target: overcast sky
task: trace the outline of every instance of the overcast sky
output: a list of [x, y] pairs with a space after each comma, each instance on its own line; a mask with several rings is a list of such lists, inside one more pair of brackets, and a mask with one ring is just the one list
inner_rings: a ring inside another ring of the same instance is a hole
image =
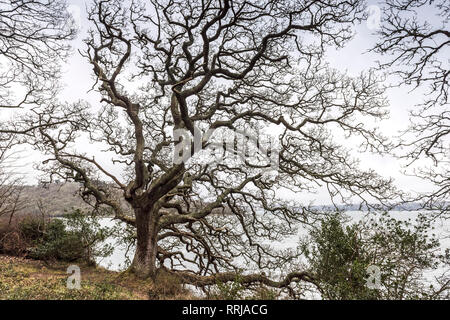
[[[78, 0], [69, 0], [69, 9], [78, 22], [80, 29], [78, 37], [73, 43], [74, 52], [64, 69], [64, 76], [63, 80], [65, 87], [61, 95], [61, 99], [71, 102], [81, 99], [88, 100], [94, 107], [99, 105], [98, 92], [88, 92], [94, 82], [92, 76], [92, 66], [76, 51], [86, 49], [82, 41], [87, 32], [85, 5], [90, 1]], [[356, 33], [354, 38], [343, 50], [330, 50], [327, 55], [327, 61], [334, 67], [351, 75], [356, 75], [360, 72], [376, 65], [376, 60], [381, 58], [377, 55], [366, 51], [373, 46], [376, 40], [373, 27], [373, 19], [371, 22], [362, 24], [356, 27]], [[397, 134], [398, 130], [406, 128], [408, 124], [408, 110], [421, 101], [423, 92], [417, 91], [410, 93], [410, 88], [403, 87], [388, 90], [387, 94], [390, 104], [390, 118], [380, 123], [380, 127], [385, 135], [390, 136]], [[430, 187], [422, 181], [402, 175], [402, 163], [391, 157], [382, 157], [364, 153], [361, 157], [363, 167], [376, 169], [381, 175], [395, 178], [396, 184], [400, 187], [414, 191], [425, 191]], [[32, 163], [43, 158], [38, 154], [25, 149], [20, 159], [25, 165], [23, 171], [27, 176], [27, 182], [33, 184], [37, 182], [37, 174], [32, 168]], [[326, 197], [321, 194], [315, 195], [309, 195], [305, 198], [316, 199], [316, 203], [327, 202]], [[422, 18], [433, 21], [433, 12], [422, 10]], [[97, 153], [97, 147], [83, 146], [84, 151]], [[109, 168], [110, 157], [103, 154], [103, 163]], [[369, 1], [369, 5], [374, 5], [377, 1]], [[8, 115], [2, 111], [2, 119]]]

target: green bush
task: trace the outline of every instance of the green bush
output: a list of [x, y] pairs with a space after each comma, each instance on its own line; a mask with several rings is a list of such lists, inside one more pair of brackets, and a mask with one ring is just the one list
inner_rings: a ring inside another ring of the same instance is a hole
[[76, 233], [66, 230], [66, 226], [62, 220], [51, 220], [46, 227], [42, 237], [36, 240], [36, 246], [30, 249], [29, 256], [32, 258], [42, 260], [58, 260], [70, 262], [83, 259], [84, 253], [83, 243]]
[[114, 228], [102, 227], [98, 218], [92, 215], [87, 215], [79, 210], [76, 210], [71, 213], [65, 215], [66, 220], [65, 221], [70, 233], [80, 239], [83, 250], [83, 259], [88, 262], [92, 262], [95, 257], [106, 257], [112, 254], [114, 247], [110, 244], [105, 244], [104, 241], [109, 237], [113, 235], [115, 231]]
[[29, 218], [20, 223], [20, 229], [25, 238], [31, 242], [31, 247], [29, 250], [28, 256], [35, 259], [44, 260], [57, 260], [71, 262], [80, 260], [94, 264], [94, 257], [104, 257], [110, 255], [113, 249], [111, 245], [102, 244], [112, 232], [107, 228], [103, 228], [95, 217], [84, 214], [79, 209], [65, 215], [63, 219], [53, 219], [49, 221], [45, 221], [39, 218]]
[[[339, 216], [331, 216], [324, 219], [318, 228], [312, 230], [309, 236], [302, 241], [301, 245], [310, 270], [321, 289], [322, 297], [326, 299], [392, 299], [396, 300], [411, 299], [436, 299], [441, 298], [448, 299], [450, 292], [449, 280], [445, 273], [436, 277], [437, 283], [433, 285], [424, 275], [425, 271], [438, 270], [442, 265], [446, 270], [450, 264], [450, 256], [448, 252], [441, 253], [439, 241], [431, 231], [429, 220], [426, 216], [420, 215], [415, 222], [410, 220], [404, 221], [391, 218], [386, 214], [380, 218], [364, 220], [360, 222], [347, 225]], [[369, 265], [380, 269], [379, 286], [375, 287], [366, 285], [371, 278], [368, 272]]]
[[308, 241], [304, 248], [305, 256], [317, 279], [319, 279], [325, 298], [330, 299], [375, 299], [377, 296], [377, 292], [366, 287], [366, 280], [367, 276], [366, 271], [370, 263], [370, 257], [364, 249], [357, 226], [355, 225], [344, 227], [342, 223], [335, 215], [321, 222], [321, 227], [310, 234], [312, 242]]
[[45, 230], [48, 224], [48, 220], [41, 217], [27, 216], [20, 221], [19, 220], [18, 226], [23, 238], [30, 242], [36, 241], [42, 238], [44, 235]]

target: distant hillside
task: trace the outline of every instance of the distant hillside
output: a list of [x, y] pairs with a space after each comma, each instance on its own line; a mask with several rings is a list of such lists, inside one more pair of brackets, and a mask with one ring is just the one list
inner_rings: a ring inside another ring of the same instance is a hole
[[55, 184], [57, 183], [44, 186], [25, 186], [22, 194], [25, 201], [25, 204], [21, 212], [27, 214], [40, 214], [42, 209], [46, 214], [53, 215], [59, 215], [64, 213], [64, 210], [69, 210], [73, 208], [80, 209], [88, 209], [89, 207], [81, 198], [77, 193], [79, 185], [74, 183]]
[[[370, 208], [365, 204], [348, 204], [344, 205], [339, 205], [335, 206], [329, 205], [315, 205], [310, 207], [311, 210], [322, 211], [335, 211], [336, 209], [340, 211], [366, 211]], [[384, 208], [384, 210], [397, 211], [416, 211], [424, 209], [424, 205], [416, 202], [407, 203], [395, 205], [388, 208], [383, 207], [379, 205], [373, 205], [373, 208], [379, 207], [379, 210], [382, 210]], [[443, 207], [448, 207], [449, 203], [436, 203], [435, 206], [439, 205]]]
[[[90, 208], [81, 198], [77, 193], [79, 186], [77, 183], [56, 183], [45, 186], [25, 186], [23, 193], [25, 205], [21, 212], [25, 214], [41, 214], [40, 205], [46, 214], [54, 216], [63, 214], [65, 210], [71, 210], [72, 208], [89, 210]], [[409, 204], [398, 205], [391, 209], [397, 211], [411, 211], [418, 210], [422, 207], [417, 203], [407, 203]], [[351, 205], [339, 205], [337, 209], [343, 211], [352, 211], [367, 210], [367, 206], [353, 204]], [[337, 208], [329, 205], [315, 205], [310, 207], [311, 210], [324, 211], [333, 211]], [[124, 207], [126, 207], [125, 201], [121, 201]], [[122, 197], [118, 196], [119, 200]]]

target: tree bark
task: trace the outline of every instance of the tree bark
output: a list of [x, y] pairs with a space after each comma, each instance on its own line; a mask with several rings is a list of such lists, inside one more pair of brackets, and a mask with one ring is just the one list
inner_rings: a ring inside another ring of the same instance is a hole
[[141, 278], [154, 278], [156, 271], [157, 241], [157, 221], [156, 216], [153, 211], [147, 212], [137, 209], [139, 210], [135, 210], [137, 234], [137, 241], [135, 253], [131, 267], [131, 271]]

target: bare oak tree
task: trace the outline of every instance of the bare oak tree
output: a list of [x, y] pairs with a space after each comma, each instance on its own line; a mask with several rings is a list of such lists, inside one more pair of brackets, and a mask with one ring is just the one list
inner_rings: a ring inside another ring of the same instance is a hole
[[[110, 207], [116, 218], [136, 227], [136, 252], [130, 269], [141, 277], [154, 277], [158, 268], [167, 268], [184, 282], [203, 287], [234, 280], [243, 267], [242, 284], [250, 287], [260, 284], [281, 289], [295, 296], [294, 284], [303, 281], [314, 282], [314, 276], [301, 270], [298, 253], [294, 250], [278, 250], [273, 244], [297, 233], [298, 224], [314, 220], [314, 211], [300, 196], [324, 187], [333, 201], [342, 202], [357, 198], [364, 202], [390, 199], [394, 194], [391, 183], [369, 170], [359, 170], [357, 160], [338, 141], [339, 137], [358, 139], [364, 149], [383, 148], [384, 138], [377, 133], [375, 122], [386, 115], [381, 79], [371, 72], [352, 78], [333, 70], [321, 61], [325, 50], [329, 46], [341, 47], [352, 35], [352, 24], [362, 18], [365, 9], [361, 1], [236, 1], [224, 0], [202, 1], [171, 0], [137, 1], [97, 0], [88, 15], [92, 28], [86, 41], [87, 49], [85, 55], [93, 69], [98, 89], [102, 96], [100, 111], [84, 102], [72, 104], [50, 104], [23, 120], [36, 128], [26, 140], [48, 155], [41, 168], [55, 178], [81, 182], [83, 197], [94, 205]], [[278, 140], [277, 177], [265, 174], [271, 162], [255, 138], [267, 129]], [[113, 157], [113, 164], [106, 164], [77, 147], [76, 140], [82, 136], [105, 148]], [[236, 132], [248, 137], [247, 148], [226, 148], [222, 161], [207, 161], [213, 149], [222, 151], [223, 137], [234, 137]], [[298, 202], [287, 201], [280, 192], [296, 192]], [[130, 212], [121, 203], [118, 194], [129, 204]], [[98, 179], [109, 180], [107, 185], [97, 184]], [[59, 122], [63, 124], [50, 126], [44, 124]], [[184, 161], [175, 161], [181, 153]]]

